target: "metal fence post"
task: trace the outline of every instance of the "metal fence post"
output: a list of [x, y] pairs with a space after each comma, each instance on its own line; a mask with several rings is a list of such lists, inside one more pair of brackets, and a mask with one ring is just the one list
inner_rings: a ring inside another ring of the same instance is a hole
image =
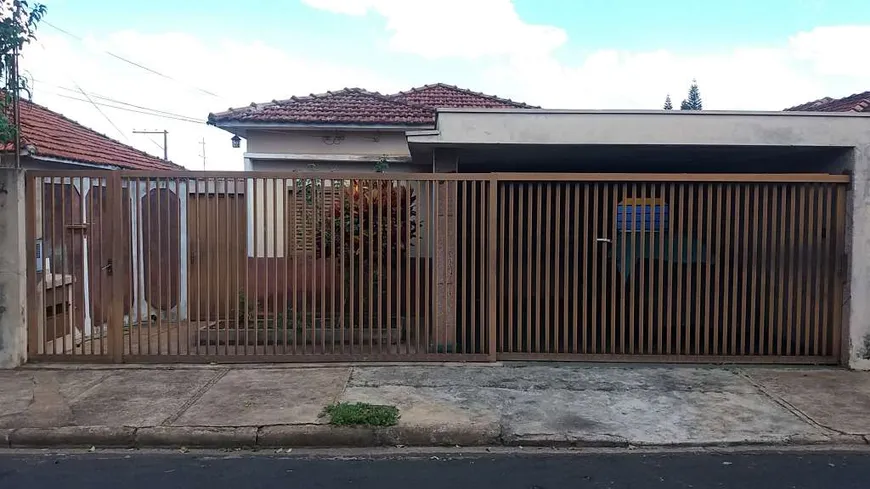
[[110, 256], [112, 260], [110, 272], [112, 277], [110, 281], [111, 305], [108, 319], [109, 353], [114, 363], [121, 363], [123, 359], [123, 343], [124, 293], [127, 277], [127, 264], [123, 262], [123, 246], [127, 243], [122, 237], [126, 236], [126, 232], [123, 228], [124, 221], [123, 216], [124, 207], [123, 200], [122, 180], [119, 172], [115, 171], [107, 177], [108, 195], [108, 210], [111, 233], [113, 237]]
[[492, 174], [489, 180], [489, 185], [488, 228], [487, 252], [488, 260], [488, 285], [487, 289], [488, 303], [488, 312], [487, 316], [488, 326], [488, 359], [492, 362], [497, 361], [497, 313], [497, 263], [497, 238], [498, 221], [497, 208], [498, 179], [496, 174]]

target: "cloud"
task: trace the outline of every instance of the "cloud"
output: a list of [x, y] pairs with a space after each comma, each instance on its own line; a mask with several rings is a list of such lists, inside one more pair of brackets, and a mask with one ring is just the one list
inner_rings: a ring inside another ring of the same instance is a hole
[[[310, 5], [343, 15], [365, 16], [371, 13], [387, 18], [387, 29], [392, 35], [389, 48], [441, 60], [410, 72], [405, 66], [381, 64], [375, 69], [357, 66], [355, 59], [311, 57], [303, 45], [283, 48], [246, 38], [210, 42], [184, 32], [145, 33], [127, 30], [79, 41], [43, 29], [24, 53], [22, 67], [34, 80], [34, 100], [101, 132], [160, 157], [162, 150], [146, 137], [132, 134], [133, 129], [168, 129], [170, 159], [194, 169], [202, 168], [201, 141], [204, 137], [209, 169], [241, 169], [243, 149], [231, 149], [228, 133], [211, 127], [104, 107], [100, 109], [121, 129], [122, 136], [91, 104], [62, 97], [82, 97], [72, 91], [76, 86], [112, 99], [204, 120], [208, 112], [352, 85], [390, 93], [411, 87], [410, 77], [418, 84], [449, 80], [476, 90], [551, 108], [659, 109], [667, 93], [678, 105], [693, 78], [697, 78], [706, 109], [778, 110], [824, 96], [843, 96], [870, 89], [870, 64], [863, 62], [861, 48], [870, 45], [870, 26], [822, 26], [763, 45], [689, 54], [665, 50], [624, 51], [604, 48], [576, 58], [557, 57], [554, 50], [564, 42], [565, 31], [553, 26], [533, 26], [522, 21], [509, 1], [487, 0], [458, 2], [445, 0], [438, 9], [429, 1], [425, 15], [410, 12], [410, 0], [303, 0]], [[170, 76], [171, 80], [147, 72], [105, 54], [106, 49]], [[347, 39], [348, 42], [377, 44], [375, 39]], [[469, 70], [468, 58], [478, 58]], [[452, 26], [445, 36], [444, 25]]]
[[834, 76], [864, 77], [870, 79], [870, 64], [867, 60], [867, 51], [870, 44], [870, 25], [848, 25], [850, 26], [819, 27], [807, 32], [801, 32], [791, 37], [789, 41], [790, 50], [795, 59], [811, 63], [813, 71], [820, 74]]
[[431, 59], [453, 57], [475, 59], [487, 56], [536, 56], [547, 55], [567, 41], [566, 31], [558, 27], [525, 23], [519, 16], [510, 0], [441, 0], [436, 2], [415, 0], [302, 0], [309, 6], [335, 13], [360, 16], [372, 11], [387, 19], [387, 30], [392, 33], [389, 43], [390, 48], [397, 52], [416, 54]]
[[843, 96], [870, 89], [870, 65], [861, 61], [860, 47], [870, 45], [870, 26], [845, 26], [841, 27], [822, 27], [795, 34], [778, 45], [738, 48], [697, 55], [688, 55], [662, 50], [636, 52], [599, 49], [575, 63], [561, 63], [552, 58], [515, 62], [490, 67], [483, 76], [484, 84], [505, 84], [504, 89], [512, 96], [523, 97], [548, 107], [577, 108], [655, 109], [660, 107], [668, 92], [676, 104], [685, 96], [692, 79], [697, 79], [706, 108], [728, 110], [778, 110], [824, 96]]
[[[104, 37], [88, 37], [81, 41], [43, 31], [38, 42], [31, 44], [23, 54], [22, 68], [33, 80], [34, 101], [42, 104], [102, 133], [155, 155], [162, 156], [162, 150], [145, 136], [131, 134], [134, 129], [167, 129], [169, 133], [169, 156], [173, 161], [195, 169], [202, 169], [202, 138], [206, 141], [207, 168], [212, 169], [242, 169], [242, 149], [231, 149], [230, 134], [210, 126], [157, 117], [106, 107], [99, 107], [121, 130], [122, 135], [90, 103], [73, 100], [66, 97], [84, 98], [75, 87], [119, 101], [203, 120], [207, 114], [231, 107], [349, 86], [373, 86], [388, 90], [404, 88], [400, 77], [393, 78], [363, 69], [289, 53], [261, 42], [227, 40], [212, 45], [190, 34], [176, 32], [149, 34], [133, 31], [120, 31]], [[172, 80], [148, 72], [105, 54], [107, 50], [164, 74]], [[113, 104], [92, 95], [93, 102]]]
[[556, 26], [528, 24], [520, 18], [510, 0], [445, 0], [435, 3], [410, 0], [302, 0], [310, 6], [339, 14], [361, 16], [372, 12], [386, 19], [391, 50], [415, 54], [427, 58], [483, 59], [475, 77], [479, 85], [472, 88], [554, 108], [659, 108], [668, 92], [677, 104], [686, 94], [691, 80], [697, 78], [707, 109], [777, 110], [826, 95], [845, 95], [869, 89], [870, 63], [866, 63], [866, 46], [870, 45], [870, 25], [818, 27], [769, 45], [728, 49], [699, 54], [690, 54], [661, 50], [637, 51], [597, 50], [579, 59], [556, 58], [555, 51], [567, 41], [566, 31]]

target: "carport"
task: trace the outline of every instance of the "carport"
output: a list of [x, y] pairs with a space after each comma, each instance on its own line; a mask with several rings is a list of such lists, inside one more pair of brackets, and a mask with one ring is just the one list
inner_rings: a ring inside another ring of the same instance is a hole
[[[432, 162], [433, 172], [489, 174], [492, 184], [470, 199], [464, 185], [445, 182], [445, 218], [456, 222], [456, 239], [435, 244], [445, 263], [436, 293], [448, 316], [462, 324], [486, 309], [498, 359], [552, 360], [819, 363], [848, 363], [857, 338], [863, 341], [866, 313], [855, 325], [856, 310], [850, 310], [851, 284], [864, 270], [849, 272], [853, 264], [847, 252], [858, 244], [867, 249], [866, 231], [853, 225], [851, 209], [865, 211], [853, 198], [853, 190], [865, 196], [865, 180], [852, 181], [856, 170], [863, 176], [867, 165], [866, 145], [870, 138], [870, 118], [849, 114], [511, 110], [440, 109], [435, 130], [409, 133], [408, 140], [414, 160]], [[475, 233], [475, 221], [490, 223], [489, 233]], [[457, 343], [466, 340], [457, 328]]]

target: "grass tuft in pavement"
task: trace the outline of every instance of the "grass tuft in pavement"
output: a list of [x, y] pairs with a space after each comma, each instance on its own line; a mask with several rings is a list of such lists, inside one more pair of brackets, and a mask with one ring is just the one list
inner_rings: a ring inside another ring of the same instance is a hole
[[376, 405], [365, 403], [349, 403], [343, 402], [327, 406], [324, 410], [324, 414], [330, 416], [330, 424], [344, 426], [357, 425], [380, 426], [392, 426], [396, 424], [399, 418], [399, 411], [397, 407], [386, 405]]

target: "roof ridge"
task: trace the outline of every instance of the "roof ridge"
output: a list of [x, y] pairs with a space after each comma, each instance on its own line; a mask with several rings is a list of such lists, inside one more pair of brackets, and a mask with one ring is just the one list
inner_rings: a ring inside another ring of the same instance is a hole
[[[69, 123], [73, 124], [89, 133], [113, 142], [125, 147], [141, 155], [152, 159], [160, 163], [183, 168], [182, 166], [169, 160], [165, 160], [109, 136], [84, 125], [79, 122], [68, 117], [63, 114], [31, 100], [21, 99], [20, 101], [47, 112], [51, 113]], [[36, 144], [31, 142], [30, 144], [34, 144], [38, 148]], [[22, 139], [28, 139], [26, 137]]]
[[491, 100], [527, 108], [540, 108], [540, 107], [517, 101], [511, 99], [472, 90], [454, 85], [441, 82], [435, 82], [437, 83], [423, 85], [418, 87], [413, 87], [405, 91], [401, 91], [391, 95], [391, 97], [398, 97], [406, 94], [419, 92], [437, 87], [446, 88], [467, 94], [473, 95]]

